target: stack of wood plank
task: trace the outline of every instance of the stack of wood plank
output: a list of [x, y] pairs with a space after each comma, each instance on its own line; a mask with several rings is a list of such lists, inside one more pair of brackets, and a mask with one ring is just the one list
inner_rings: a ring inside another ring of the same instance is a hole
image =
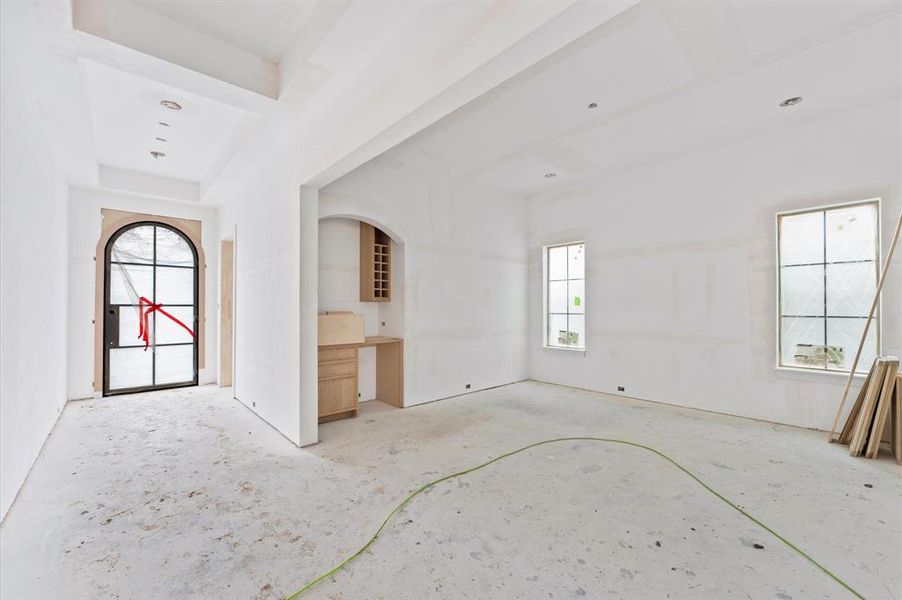
[[[851, 456], [877, 457], [883, 440], [888, 437], [896, 461], [902, 464], [902, 375], [899, 371], [900, 360], [896, 357], [888, 356], [877, 358], [868, 374], [839, 437], [839, 443], [849, 444]], [[887, 437], [886, 430], [889, 423], [889, 433]]]

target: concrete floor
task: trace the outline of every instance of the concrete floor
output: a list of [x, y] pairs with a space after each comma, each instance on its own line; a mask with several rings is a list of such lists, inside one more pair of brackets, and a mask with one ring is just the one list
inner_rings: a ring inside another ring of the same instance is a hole
[[[580, 435], [624, 437], [656, 446], [809, 552], [869, 598], [902, 598], [902, 477], [894, 462], [850, 458], [843, 447], [826, 444], [821, 433], [535, 383], [522, 383], [404, 410], [372, 402], [363, 405], [359, 418], [322, 425], [320, 445], [299, 450], [221, 390], [211, 387], [69, 403], [0, 531], [0, 594], [4, 598], [281, 598], [355, 550], [370, 536], [389, 510], [412, 489], [433, 478], [543, 438]], [[483, 598], [848, 598], [843, 588], [661, 459], [640, 449], [585, 443], [541, 446], [458, 480], [447, 481], [412, 502], [372, 548], [352, 566], [310, 592], [309, 598], [362, 599]]]

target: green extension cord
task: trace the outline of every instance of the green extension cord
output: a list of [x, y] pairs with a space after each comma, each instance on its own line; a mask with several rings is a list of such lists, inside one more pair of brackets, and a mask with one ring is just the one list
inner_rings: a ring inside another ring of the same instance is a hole
[[357, 558], [375, 542], [392, 518], [417, 496], [426, 490], [444, 481], [471, 473], [511, 456], [542, 445], [560, 442], [592, 441], [628, 445], [652, 452], [670, 463], [693, 479], [706, 490], [771, 534], [838, 583], [860, 600], [864, 600], [864, 596], [847, 583], [794, 544], [712, 488], [686, 468], [664, 453], [649, 446], [626, 440], [591, 437], [568, 437], [540, 441], [506, 453], [474, 467], [447, 475], [426, 484], [414, 491], [391, 511], [368, 541], [356, 552], [329, 570], [310, 581], [301, 588], [287, 597], [286, 600], [294, 600], [324, 580], [337, 573]]

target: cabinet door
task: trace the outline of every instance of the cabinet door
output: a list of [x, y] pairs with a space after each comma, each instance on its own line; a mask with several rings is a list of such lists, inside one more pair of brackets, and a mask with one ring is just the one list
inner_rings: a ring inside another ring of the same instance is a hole
[[329, 379], [319, 381], [319, 417], [357, 409], [358, 379], [355, 375], [353, 376]]
[[360, 222], [359, 257], [360, 302], [372, 302], [377, 301], [374, 294], [375, 278], [374, 249], [375, 243], [375, 228], [369, 224]]

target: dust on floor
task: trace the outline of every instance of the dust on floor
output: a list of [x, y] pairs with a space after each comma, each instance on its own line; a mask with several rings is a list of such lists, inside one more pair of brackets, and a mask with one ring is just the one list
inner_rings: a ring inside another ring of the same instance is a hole
[[[229, 391], [208, 387], [69, 403], [0, 531], [0, 594], [3, 598], [54, 597], [83, 598], [281, 598], [353, 552], [366, 541], [387, 513], [413, 489], [432, 479], [543, 438], [584, 435], [633, 439], [668, 453], [714, 487], [802, 547], [870, 598], [902, 598], [902, 477], [891, 461], [851, 459], [841, 446], [825, 444], [822, 433], [527, 382], [402, 410], [373, 402], [362, 404], [359, 418], [322, 425], [319, 445], [300, 450], [230, 397]], [[848, 598], [842, 587], [657, 456], [635, 448], [578, 442], [539, 447], [457, 480], [446, 481], [413, 501], [369, 551], [350, 567], [311, 591], [308, 597], [353, 599], [490, 598]]]

